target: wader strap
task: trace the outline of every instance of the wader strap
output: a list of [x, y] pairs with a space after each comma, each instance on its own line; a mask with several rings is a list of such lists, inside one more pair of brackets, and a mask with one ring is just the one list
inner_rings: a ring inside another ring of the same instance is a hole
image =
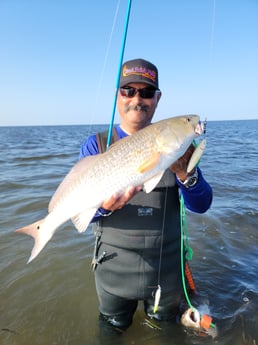
[[[102, 153], [106, 151], [107, 145], [108, 134], [108, 130], [96, 134], [97, 142], [99, 153]], [[111, 145], [118, 140], [118, 135], [116, 130], [113, 126], [112, 133], [112, 135], [110, 145]]]

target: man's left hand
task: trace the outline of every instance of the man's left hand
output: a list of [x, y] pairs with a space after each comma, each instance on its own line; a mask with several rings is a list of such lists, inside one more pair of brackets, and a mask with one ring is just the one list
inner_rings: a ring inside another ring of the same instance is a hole
[[174, 173], [175, 173], [178, 178], [183, 182], [187, 179], [187, 177], [193, 174], [194, 172], [194, 168], [191, 172], [187, 173], [187, 167], [190, 159], [195, 149], [194, 145], [192, 143], [187, 150], [182, 157], [181, 157], [174, 163], [170, 166], [170, 170]]

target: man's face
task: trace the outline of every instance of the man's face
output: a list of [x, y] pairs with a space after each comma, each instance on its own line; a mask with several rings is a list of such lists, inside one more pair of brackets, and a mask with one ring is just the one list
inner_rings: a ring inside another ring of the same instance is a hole
[[[145, 98], [146, 95], [152, 96], [149, 90], [144, 90], [141, 95], [141, 91], [131, 90], [123, 92], [123, 91], [118, 90], [117, 105], [121, 118], [121, 127], [130, 134], [140, 129], [145, 127], [150, 124], [161, 95], [160, 91], [153, 92], [153, 97], [149, 98]], [[123, 89], [133, 88], [138, 90], [141, 89], [154, 89], [146, 83], [130, 83], [123, 87]], [[135, 94], [130, 98], [130, 92]]]

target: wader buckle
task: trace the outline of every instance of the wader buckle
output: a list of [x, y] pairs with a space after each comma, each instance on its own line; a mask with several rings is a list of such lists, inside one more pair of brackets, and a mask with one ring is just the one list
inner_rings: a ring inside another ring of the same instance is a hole
[[106, 252], [105, 251], [97, 258], [94, 257], [92, 260], [91, 265], [93, 271], [95, 271], [96, 268], [99, 263], [100, 265], [102, 261], [106, 255]]
[[99, 242], [101, 237], [101, 233], [97, 233], [95, 241], [93, 256], [92, 260], [91, 265], [93, 272], [94, 272], [98, 264], [100, 264], [106, 255], [106, 253], [105, 251], [98, 257]]

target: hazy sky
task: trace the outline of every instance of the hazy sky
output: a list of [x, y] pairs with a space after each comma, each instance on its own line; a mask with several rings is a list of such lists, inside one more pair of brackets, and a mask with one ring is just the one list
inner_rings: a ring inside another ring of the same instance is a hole
[[[128, 0], [0, 0], [0, 125], [37, 125], [109, 123], [111, 117]], [[132, 0], [132, 4], [125, 50], [124, 60], [141, 57], [150, 60], [159, 67], [161, 89], [163, 93], [154, 120], [187, 113], [196, 113], [209, 120], [244, 119], [258, 118], [258, 0]]]

